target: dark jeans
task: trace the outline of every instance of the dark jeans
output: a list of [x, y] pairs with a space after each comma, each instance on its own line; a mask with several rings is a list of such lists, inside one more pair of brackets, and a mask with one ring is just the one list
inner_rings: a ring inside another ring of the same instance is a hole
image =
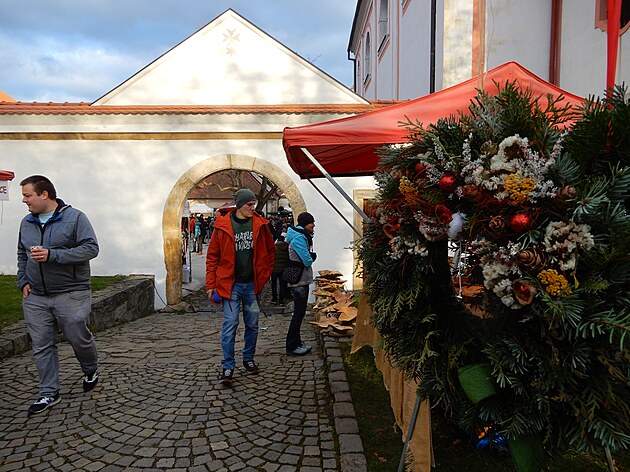
[[[282, 272], [278, 273], [272, 273], [271, 278], [272, 297], [272, 301], [284, 302], [286, 298], [287, 286], [287, 282], [282, 279]], [[278, 284], [279, 286], [279, 294], [278, 291]]]
[[291, 292], [293, 297], [294, 309], [286, 340], [286, 348], [287, 352], [292, 352], [298, 347], [302, 345], [302, 342], [300, 334], [301, 325], [306, 312], [309, 290], [309, 285], [299, 285], [301, 286], [291, 287]]

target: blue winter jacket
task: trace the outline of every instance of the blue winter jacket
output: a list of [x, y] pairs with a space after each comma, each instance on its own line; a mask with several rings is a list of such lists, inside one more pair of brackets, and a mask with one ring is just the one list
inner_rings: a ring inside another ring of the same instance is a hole
[[288, 284], [289, 287], [301, 285], [309, 285], [313, 280], [313, 268], [312, 270], [313, 259], [311, 255], [312, 248], [309, 244], [309, 239], [305, 234], [305, 230], [300, 226], [293, 227], [289, 227], [285, 239], [289, 246], [289, 260], [294, 261], [300, 261], [304, 264], [305, 268], [299, 281], [294, 284]]
[[[37, 215], [30, 214], [23, 218], [20, 226], [17, 251], [18, 261], [17, 285], [20, 290], [29, 283], [33, 294], [44, 295], [90, 289], [90, 266], [89, 261], [98, 255], [99, 248], [95, 233], [90, 222], [85, 214], [57, 199], [59, 205], [49, 220], [42, 226]], [[48, 260], [42, 263], [34, 261], [30, 256], [31, 246], [41, 246], [49, 250]]]

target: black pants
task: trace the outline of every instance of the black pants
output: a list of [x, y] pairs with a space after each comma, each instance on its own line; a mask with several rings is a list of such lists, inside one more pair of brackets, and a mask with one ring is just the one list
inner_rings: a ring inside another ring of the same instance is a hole
[[[279, 273], [272, 273], [271, 278], [272, 297], [272, 301], [278, 301], [282, 303], [286, 300], [287, 286], [287, 282], [282, 279], [282, 272]], [[279, 290], [277, 289], [279, 284]]]
[[292, 352], [298, 347], [302, 345], [302, 340], [300, 334], [301, 325], [306, 312], [309, 290], [309, 285], [299, 285], [301, 286], [291, 287], [291, 291], [293, 298], [294, 308], [292, 317], [286, 339], [286, 348], [287, 352]]

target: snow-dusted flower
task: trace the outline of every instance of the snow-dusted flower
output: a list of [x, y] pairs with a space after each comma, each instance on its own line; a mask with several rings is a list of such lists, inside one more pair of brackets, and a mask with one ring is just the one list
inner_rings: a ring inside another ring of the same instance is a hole
[[522, 159], [527, 151], [528, 147], [528, 138], [522, 138], [518, 135], [514, 135], [506, 138], [499, 144], [499, 148], [497, 154], [490, 159], [490, 166], [491, 170], [497, 170], [506, 171], [511, 173], [517, 170], [518, 161]]
[[513, 309], [517, 309], [522, 306], [516, 302], [513, 286], [513, 281], [520, 277], [521, 273], [511, 253], [514, 248], [506, 247], [495, 247], [495, 250], [482, 257], [482, 272], [484, 279], [484, 284], [485, 288], [491, 291], [501, 300], [503, 304]]
[[443, 223], [439, 221], [437, 217], [433, 216], [429, 216], [420, 211], [419, 211], [413, 216], [419, 224], [418, 228], [421, 234], [429, 241], [436, 241], [444, 238], [447, 234], [448, 228], [448, 222]]
[[590, 230], [590, 226], [585, 224], [577, 224], [571, 221], [556, 221], [549, 224], [545, 230], [545, 234], [543, 242], [544, 247], [548, 254], [550, 254], [553, 262], [557, 263], [559, 268], [564, 271], [575, 269], [577, 262], [577, 251], [582, 250], [590, 250], [594, 245], [594, 240]]
[[458, 240], [461, 236], [466, 219], [466, 214], [459, 212], [455, 212], [457, 213], [453, 213], [448, 229], [447, 234], [450, 240]]
[[389, 243], [391, 251], [386, 254], [393, 259], [399, 259], [408, 254], [424, 257], [428, 256], [428, 249], [422, 242], [409, 236], [397, 236], [392, 238]]

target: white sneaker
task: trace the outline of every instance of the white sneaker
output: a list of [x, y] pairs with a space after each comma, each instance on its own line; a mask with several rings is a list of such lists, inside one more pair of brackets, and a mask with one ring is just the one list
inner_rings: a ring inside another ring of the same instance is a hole
[[303, 345], [298, 347], [294, 350], [286, 353], [289, 355], [302, 356], [307, 354], [312, 348], [311, 346], [307, 346]]

